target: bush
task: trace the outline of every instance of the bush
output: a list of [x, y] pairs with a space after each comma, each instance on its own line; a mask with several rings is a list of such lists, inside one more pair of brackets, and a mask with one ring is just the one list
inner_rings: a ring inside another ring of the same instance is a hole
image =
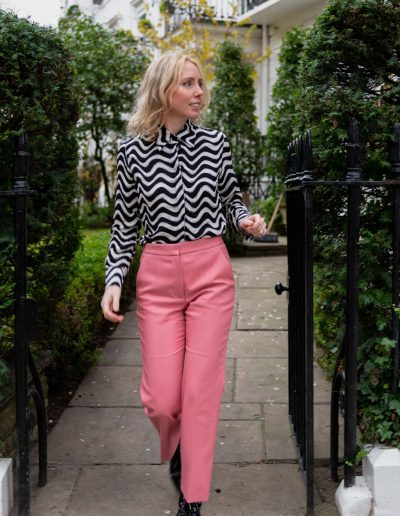
[[[215, 79], [210, 106], [205, 122], [210, 127], [217, 128], [224, 132], [231, 147], [233, 167], [238, 181], [238, 186], [242, 192], [246, 192], [247, 198], [244, 199], [244, 204], [248, 206], [250, 202], [249, 192], [257, 177], [263, 176], [263, 171], [260, 166], [262, 154], [261, 136], [256, 123], [255, 109], [254, 66], [246, 57], [240, 45], [229, 39], [220, 43], [215, 61]], [[244, 253], [243, 236], [232, 227], [228, 225], [224, 239], [232, 255], [239, 255]]]
[[[273, 215], [278, 199], [272, 195], [265, 199], [258, 199], [254, 200], [251, 204], [251, 213], [259, 213], [264, 219], [268, 227], [268, 225]], [[273, 228], [281, 227], [283, 223], [283, 219], [281, 214], [278, 210], [275, 220], [273, 224]]]
[[[53, 362], [48, 375], [51, 384], [81, 377], [88, 367], [95, 362], [99, 354], [98, 344], [96, 338], [104, 323], [100, 303], [104, 290], [104, 261], [107, 253], [110, 229], [86, 231], [81, 247], [76, 254], [71, 264], [71, 279], [62, 299], [53, 308], [53, 318], [48, 321], [49, 337], [53, 345]], [[124, 284], [121, 302], [124, 306], [132, 297], [135, 284], [135, 275], [138, 265], [138, 261], [133, 262], [129, 275]]]
[[[62, 297], [68, 281], [70, 261], [79, 245], [80, 239], [78, 212], [74, 204], [77, 191], [77, 180], [75, 171], [78, 160], [77, 143], [74, 131], [79, 113], [70, 55], [55, 31], [38, 25], [9, 13], [0, 11], [0, 191], [10, 189], [10, 176], [12, 167], [13, 137], [20, 135], [22, 126], [29, 137], [30, 165], [30, 187], [39, 193], [29, 199], [28, 208], [29, 219], [28, 232], [28, 295], [40, 300], [38, 307], [38, 321], [39, 337], [35, 347], [51, 347], [46, 323], [54, 317], [53, 307]], [[4, 369], [4, 361], [11, 359], [13, 346], [13, 253], [15, 248], [11, 202], [3, 197], [0, 201], [0, 239], [2, 243], [2, 251], [0, 257], [0, 355]]]
[[268, 125], [265, 148], [266, 158], [266, 174], [271, 179], [270, 194], [275, 195], [282, 190], [286, 171], [287, 146], [297, 134], [295, 130], [296, 102], [299, 98], [300, 83], [298, 77], [302, 52], [307, 30], [294, 28], [284, 35], [279, 54], [279, 66], [277, 70], [277, 79], [273, 86], [271, 99], [272, 105], [267, 116]]
[[[400, 21], [400, 6], [397, 1], [383, 0], [332, 0], [327, 8], [317, 19], [304, 44], [299, 81], [301, 86], [297, 110], [297, 131], [312, 130], [318, 177], [326, 179], [344, 179], [346, 164], [343, 142], [347, 139], [347, 129], [352, 116], [360, 121], [365, 143], [364, 168], [365, 178], [380, 179], [391, 176], [387, 155], [387, 144], [390, 140], [394, 123], [400, 121], [400, 84], [398, 80], [400, 45], [399, 33]], [[389, 192], [382, 190], [363, 194], [363, 205], [360, 242], [360, 326], [358, 356], [359, 364], [358, 402], [364, 441], [399, 445], [400, 397], [390, 393], [390, 354], [394, 343], [390, 340], [391, 290], [391, 200]], [[345, 251], [346, 216], [342, 190], [318, 187], [315, 197], [315, 225], [317, 234], [315, 240], [315, 314], [316, 342], [324, 350], [323, 362], [332, 375], [338, 351], [343, 341], [343, 309], [345, 301]]]
[[94, 203], [86, 203], [82, 206], [81, 213], [81, 224], [86, 228], [110, 228], [112, 224], [113, 212], [113, 207], [105, 206], [107, 207], [102, 207]]

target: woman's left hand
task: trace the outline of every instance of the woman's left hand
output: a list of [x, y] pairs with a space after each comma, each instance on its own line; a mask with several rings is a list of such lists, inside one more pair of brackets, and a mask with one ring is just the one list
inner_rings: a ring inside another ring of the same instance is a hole
[[266, 224], [263, 217], [259, 214], [252, 214], [252, 215], [243, 219], [239, 223], [240, 227], [248, 233], [256, 237], [260, 237], [266, 234]]

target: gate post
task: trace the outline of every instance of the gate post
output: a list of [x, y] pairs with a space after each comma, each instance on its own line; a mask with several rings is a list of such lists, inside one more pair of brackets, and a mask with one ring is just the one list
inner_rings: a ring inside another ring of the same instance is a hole
[[25, 331], [26, 324], [24, 300], [26, 296], [26, 270], [27, 218], [27, 197], [25, 193], [28, 189], [28, 167], [29, 155], [26, 135], [22, 135], [17, 139], [14, 157], [13, 182], [12, 186], [15, 193], [14, 221], [16, 246], [15, 259], [15, 375], [16, 409], [17, 455], [19, 514], [23, 516], [29, 516], [30, 512], [29, 463], [28, 403], [27, 387], [28, 383], [27, 368], [28, 364], [27, 349], [27, 337]]
[[[359, 257], [358, 246], [360, 227], [360, 214], [361, 188], [358, 182], [361, 178], [361, 133], [357, 119], [351, 119], [349, 130], [349, 141], [346, 145], [347, 149], [347, 160], [348, 170], [346, 178], [348, 185], [348, 225], [347, 248], [347, 268], [346, 321], [345, 372], [345, 445], [344, 454], [346, 459], [344, 465], [344, 487], [352, 487], [355, 482], [355, 464], [349, 460], [353, 461], [356, 453], [357, 405], [357, 357], [359, 318], [358, 296], [359, 280]], [[353, 180], [356, 184], [351, 184]]]
[[[15, 322], [14, 326], [15, 338], [14, 352], [15, 358], [16, 435], [17, 439], [17, 454], [16, 458], [18, 489], [18, 515], [23, 516], [30, 516], [29, 450], [29, 433], [31, 421], [31, 412], [28, 400], [33, 399], [37, 417], [39, 449], [39, 486], [44, 486], [47, 481], [47, 431], [46, 414], [43, 390], [41, 384], [29, 346], [29, 341], [35, 337], [36, 309], [36, 301], [26, 297], [27, 291], [27, 282], [26, 278], [27, 270], [27, 197], [36, 193], [28, 188], [28, 167], [29, 157], [27, 136], [23, 133], [15, 142], [12, 182], [12, 190], [0, 191], [0, 196], [9, 197], [14, 197], [14, 235], [16, 244], [14, 273], [15, 281], [14, 295], [15, 299]], [[29, 368], [34, 386], [31, 390], [28, 384], [28, 368]]]

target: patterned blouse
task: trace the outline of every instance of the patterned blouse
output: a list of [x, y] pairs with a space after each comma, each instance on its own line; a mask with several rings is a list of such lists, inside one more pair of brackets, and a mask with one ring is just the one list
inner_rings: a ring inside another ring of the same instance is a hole
[[139, 230], [143, 225], [144, 233], [137, 243], [174, 243], [221, 235], [226, 232], [227, 222], [248, 240], [255, 238], [239, 227], [239, 221], [251, 214], [243, 203], [232, 164], [230, 147], [224, 132], [195, 125], [188, 119], [182, 129], [176, 134], [171, 133], [165, 126], [161, 126], [155, 141], [149, 141], [137, 136], [124, 141], [118, 150], [117, 163], [117, 182], [114, 214], [108, 253], [105, 261], [106, 273], [106, 286], [116, 285], [121, 286], [130, 266], [135, 249]]

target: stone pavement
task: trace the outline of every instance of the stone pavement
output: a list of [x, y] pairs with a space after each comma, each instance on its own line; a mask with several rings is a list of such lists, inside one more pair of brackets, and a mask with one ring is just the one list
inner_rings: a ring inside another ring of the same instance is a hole
[[[285, 296], [277, 296], [272, 288], [278, 280], [286, 284], [286, 256], [250, 256], [232, 259], [236, 282], [236, 306], [231, 328], [226, 366], [226, 382], [215, 448], [215, 461], [210, 499], [203, 504], [202, 515], [207, 516], [244, 516], [305, 515], [305, 489], [290, 431], [287, 412], [287, 306]], [[42, 488], [36, 487], [36, 454], [32, 454], [32, 516], [132, 516], [177, 515], [177, 495], [168, 476], [168, 464], [160, 465], [158, 437], [156, 431], [144, 414], [139, 395], [141, 361], [134, 301], [123, 322], [114, 332], [103, 350], [99, 363], [90, 370], [49, 436], [48, 458], [49, 462], [48, 485]], [[318, 464], [329, 456], [329, 383], [324, 380], [321, 371], [316, 367], [315, 388], [316, 414], [316, 454]], [[327, 516], [338, 514], [323, 488], [315, 493], [316, 514]]]

